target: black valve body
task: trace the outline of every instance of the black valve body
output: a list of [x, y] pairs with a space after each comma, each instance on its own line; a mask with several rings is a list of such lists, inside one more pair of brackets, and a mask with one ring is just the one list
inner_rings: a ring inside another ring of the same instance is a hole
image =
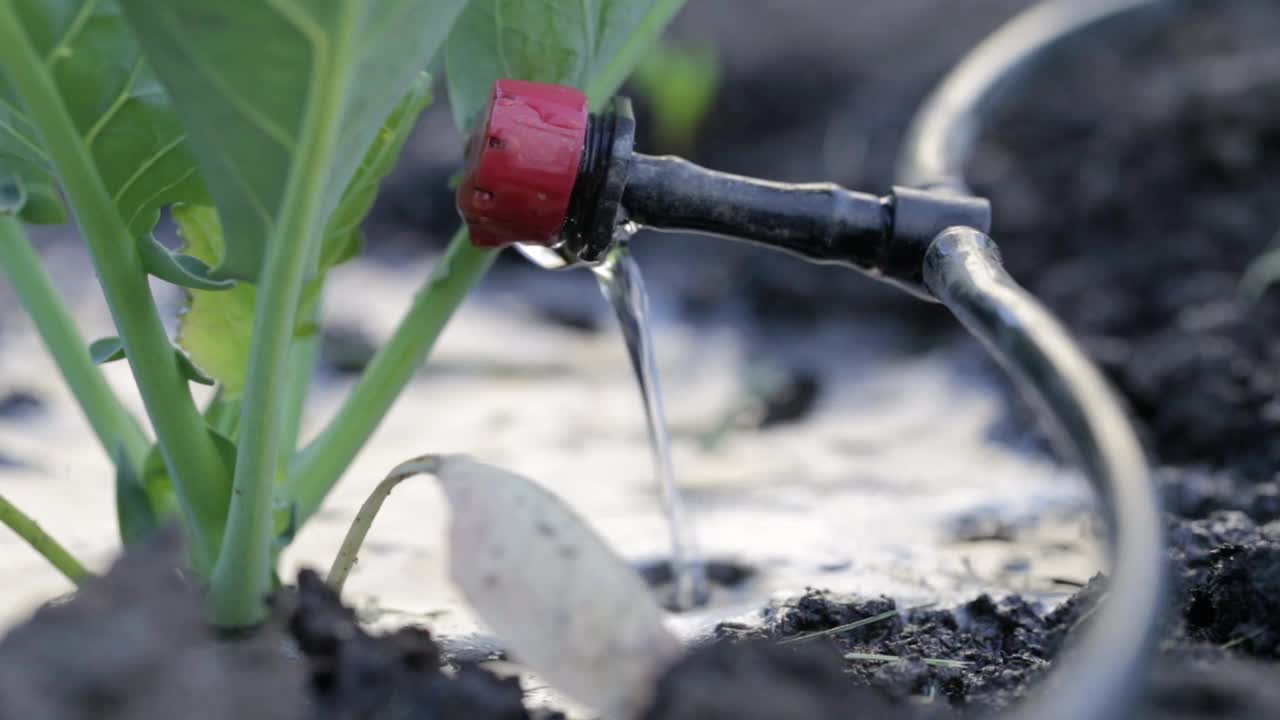
[[965, 226], [989, 232], [990, 208], [984, 199], [898, 187], [887, 196], [851, 191], [831, 183], [792, 184], [767, 181], [708, 170], [680, 158], [632, 154], [622, 204], [629, 220], [659, 230], [706, 233], [748, 241], [788, 252], [814, 263], [846, 265], [900, 286], [921, 297], [932, 298], [922, 279], [923, 260], [929, 245], [938, 234], [950, 226]]
[[934, 238], [950, 226], [970, 227], [985, 233], [990, 231], [990, 206], [985, 199], [945, 191], [898, 188], [884, 196], [852, 191], [831, 183], [794, 184], [774, 182], [714, 171], [673, 156], [650, 156], [632, 152], [634, 125], [628, 102], [618, 100], [614, 112], [593, 117], [588, 129], [584, 156], [574, 188], [561, 251], [573, 259], [590, 263], [601, 261], [614, 241], [612, 228], [626, 220], [655, 230], [705, 233], [747, 241], [787, 252], [812, 262], [848, 266], [900, 286], [922, 298], [933, 299], [921, 276], [925, 255]]

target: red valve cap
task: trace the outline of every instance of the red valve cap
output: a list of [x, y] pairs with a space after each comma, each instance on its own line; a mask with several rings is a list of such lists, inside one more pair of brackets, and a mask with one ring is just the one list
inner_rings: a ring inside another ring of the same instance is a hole
[[513, 80], [497, 80], [486, 115], [469, 140], [463, 176], [455, 196], [458, 209], [469, 228], [472, 244], [483, 247], [499, 247], [514, 243], [554, 245], [565, 222], [584, 147], [588, 126], [588, 103], [584, 94], [571, 87]]

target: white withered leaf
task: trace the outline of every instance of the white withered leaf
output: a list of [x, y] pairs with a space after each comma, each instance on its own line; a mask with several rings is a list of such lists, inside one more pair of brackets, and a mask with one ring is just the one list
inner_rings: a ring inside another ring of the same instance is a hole
[[640, 576], [559, 499], [525, 477], [461, 456], [435, 456], [430, 470], [440, 481], [451, 507], [450, 544], [451, 576], [480, 617], [510, 649], [514, 657], [566, 694], [613, 717], [635, 717], [647, 706], [657, 677], [683, 652], [680, 642], [663, 626], [663, 612]]

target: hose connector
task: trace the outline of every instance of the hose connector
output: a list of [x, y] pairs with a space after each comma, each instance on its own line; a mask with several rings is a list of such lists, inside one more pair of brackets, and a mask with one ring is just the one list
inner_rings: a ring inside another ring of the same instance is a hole
[[503, 79], [495, 83], [490, 105], [468, 141], [463, 175], [456, 192], [457, 207], [469, 229], [472, 242], [477, 246], [493, 248], [515, 245], [540, 264], [550, 267], [602, 262], [611, 247], [633, 144], [635, 125], [629, 100], [616, 97], [607, 113], [589, 114], [586, 95], [572, 87]]
[[753, 242], [819, 263], [844, 265], [899, 286], [920, 297], [933, 299], [921, 276], [925, 254], [934, 237], [953, 225], [990, 232], [991, 211], [987, 199], [941, 190], [896, 188], [884, 195], [855, 192], [831, 183], [787, 184], [717, 172], [675, 157], [657, 157], [634, 153], [635, 122], [629, 101], [617, 97], [607, 112], [591, 115], [582, 92], [566, 87], [500, 79], [484, 121], [470, 140], [465, 173], [456, 198], [475, 244], [490, 248], [514, 244], [536, 264], [553, 269], [602, 263], [616, 242], [615, 227], [626, 221], [656, 230], [697, 232]]
[[568, 87], [511, 80], [496, 81], [489, 107], [470, 138], [466, 152], [464, 173], [456, 192], [457, 207], [468, 226], [473, 244], [484, 247], [499, 247], [520, 242], [553, 246], [563, 227], [583, 155], [589, 119], [587, 99], [580, 91]]

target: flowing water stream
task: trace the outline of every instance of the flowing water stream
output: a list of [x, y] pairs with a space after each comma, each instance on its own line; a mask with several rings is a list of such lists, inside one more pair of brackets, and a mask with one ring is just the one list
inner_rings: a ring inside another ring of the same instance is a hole
[[[670, 528], [671, 538], [671, 562], [674, 591], [672, 601], [675, 610], [687, 610], [704, 603], [707, 593], [705, 567], [699, 555], [673, 468], [668, 427], [664, 410], [650, 325], [648, 298], [639, 268], [624, 237], [605, 262], [594, 269], [602, 292], [613, 308], [621, 326], [628, 352], [642, 395], [653, 462]], [[628, 236], [635, 230], [624, 225], [618, 231]]]

